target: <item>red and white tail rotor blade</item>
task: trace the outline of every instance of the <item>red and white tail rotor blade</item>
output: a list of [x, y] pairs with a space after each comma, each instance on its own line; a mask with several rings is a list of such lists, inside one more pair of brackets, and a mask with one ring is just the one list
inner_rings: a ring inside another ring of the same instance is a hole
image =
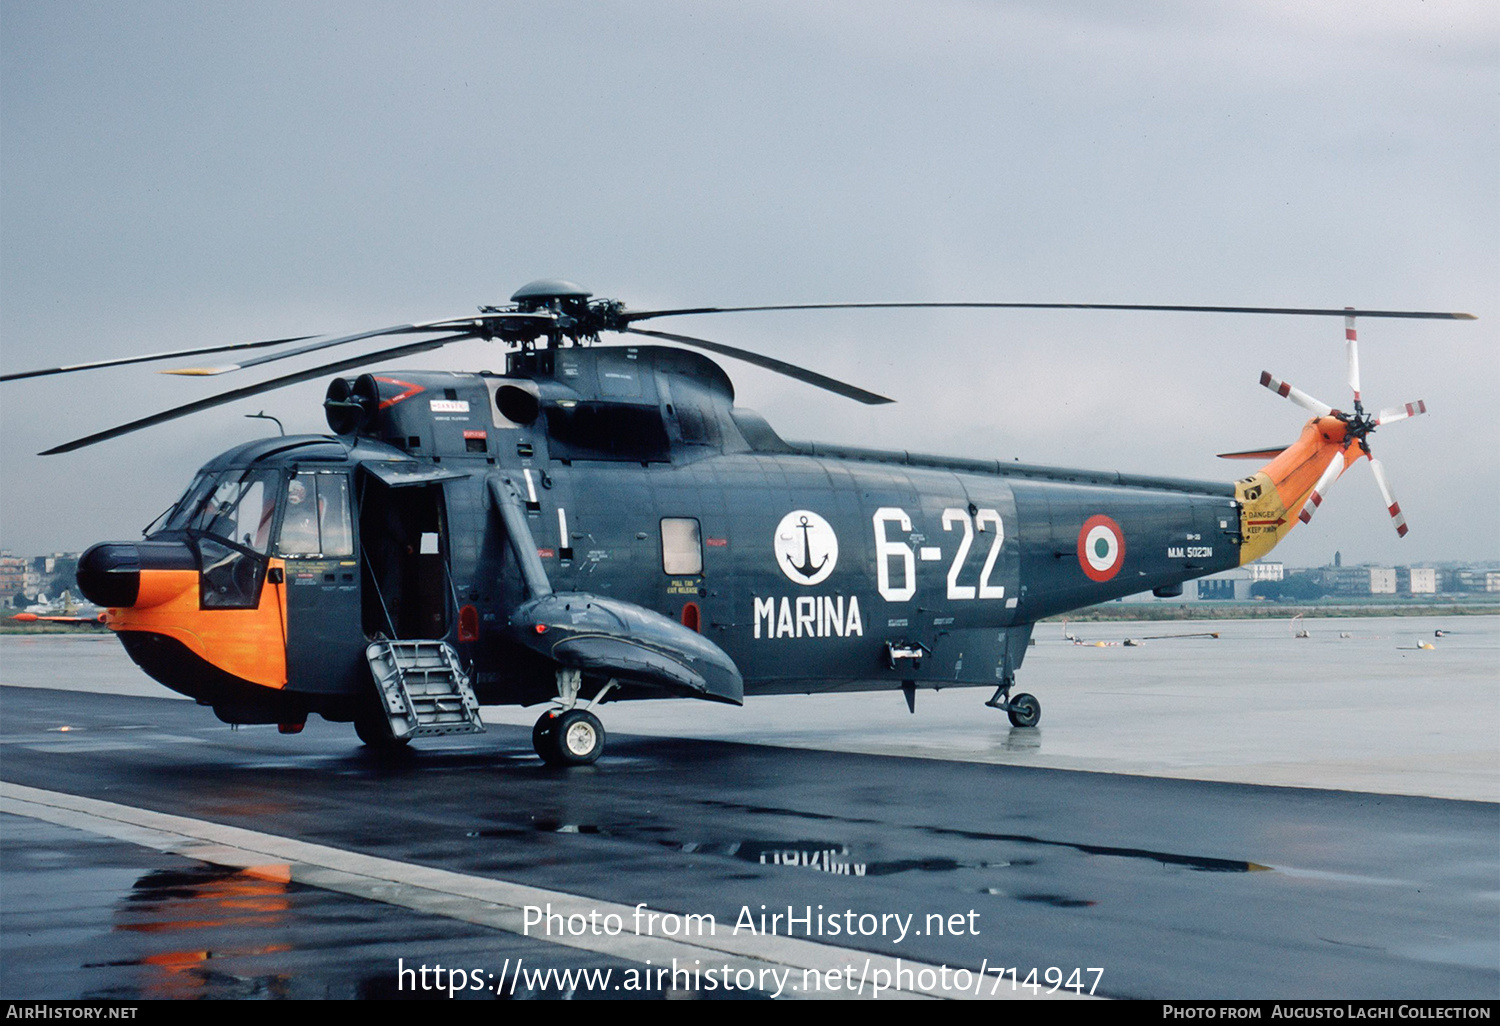
[[1376, 421], [1377, 427], [1409, 418], [1421, 415], [1427, 412], [1424, 400], [1382, 410], [1377, 416]]
[[1345, 466], [1342, 454], [1336, 454], [1317, 482], [1299, 514], [1300, 521], [1305, 524], [1309, 523], [1316, 509], [1321, 505], [1333, 483], [1339, 476]]
[[1292, 401], [1319, 416], [1326, 416], [1332, 412], [1333, 408], [1285, 382], [1275, 378], [1268, 372], [1263, 372], [1260, 379], [1261, 384], [1279, 395]]
[[1356, 403], [1360, 402], [1361, 398], [1360, 380], [1355, 319], [1352, 308], [1346, 308], [1345, 324], [1346, 342], [1346, 354], [1348, 366], [1348, 383]]
[[1409, 531], [1403, 514], [1390, 489], [1382, 464], [1372, 456], [1369, 460], [1376, 482], [1399, 537], [1404, 537]]

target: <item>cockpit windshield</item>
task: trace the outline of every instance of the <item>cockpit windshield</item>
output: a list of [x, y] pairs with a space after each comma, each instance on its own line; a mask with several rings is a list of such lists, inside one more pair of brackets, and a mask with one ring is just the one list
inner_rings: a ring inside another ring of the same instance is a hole
[[279, 473], [273, 470], [251, 469], [200, 474], [167, 517], [162, 529], [168, 531], [194, 531], [220, 538], [260, 554], [268, 552], [274, 516]]

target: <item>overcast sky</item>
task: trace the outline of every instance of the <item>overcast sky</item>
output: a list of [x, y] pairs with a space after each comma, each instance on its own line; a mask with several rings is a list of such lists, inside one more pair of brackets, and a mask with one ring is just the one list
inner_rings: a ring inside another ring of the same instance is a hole
[[[1347, 474], [1311, 524], [1276, 551], [1290, 563], [1423, 561], [1500, 558], [1500, 184], [1500, 7], [1492, 2], [1075, 2], [187, 3], [3, 0], [0, 14], [0, 363], [6, 371], [199, 345], [366, 328], [468, 313], [541, 276], [564, 276], [634, 307], [824, 301], [961, 300], [1225, 304], [1467, 310], [1478, 323], [1361, 321], [1364, 395], [1374, 408], [1424, 398], [1432, 412], [1373, 438], [1413, 530], [1398, 542], [1366, 466]], [[1348, 403], [1339, 320], [1076, 313], [837, 313], [741, 315], [656, 323], [798, 362], [900, 400], [872, 410], [727, 361], [742, 404], [759, 410], [787, 437], [1224, 480], [1249, 472], [1214, 453], [1289, 443], [1307, 415], [1256, 384], [1264, 368], [1336, 406]], [[0, 546], [25, 555], [135, 537], [212, 455], [269, 428], [242, 415], [266, 409], [296, 431], [324, 431], [320, 380], [60, 457], [31, 455], [56, 443], [259, 378], [180, 379], [138, 367], [0, 385]], [[500, 369], [500, 351], [472, 342], [393, 366]], [[327, 354], [279, 365], [265, 377], [329, 360]]]

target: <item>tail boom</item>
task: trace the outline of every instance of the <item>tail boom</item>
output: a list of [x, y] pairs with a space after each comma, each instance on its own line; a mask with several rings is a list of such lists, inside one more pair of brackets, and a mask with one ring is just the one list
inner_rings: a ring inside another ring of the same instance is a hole
[[1318, 416], [1309, 421], [1296, 441], [1253, 475], [1236, 482], [1236, 497], [1241, 507], [1241, 565], [1263, 557], [1301, 520], [1310, 520], [1311, 513], [1343, 470], [1368, 454], [1360, 440], [1348, 440], [1346, 424], [1335, 416]]

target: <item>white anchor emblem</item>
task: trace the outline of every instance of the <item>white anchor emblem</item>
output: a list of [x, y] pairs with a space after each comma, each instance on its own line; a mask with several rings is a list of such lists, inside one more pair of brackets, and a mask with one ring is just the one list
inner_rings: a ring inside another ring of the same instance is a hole
[[833, 528], [824, 518], [814, 512], [806, 510], [796, 510], [783, 517], [772, 540], [778, 565], [789, 579], [801, 585], [815, 585], [827, 579], [836, 565], [838, 554], [838, 543]]

